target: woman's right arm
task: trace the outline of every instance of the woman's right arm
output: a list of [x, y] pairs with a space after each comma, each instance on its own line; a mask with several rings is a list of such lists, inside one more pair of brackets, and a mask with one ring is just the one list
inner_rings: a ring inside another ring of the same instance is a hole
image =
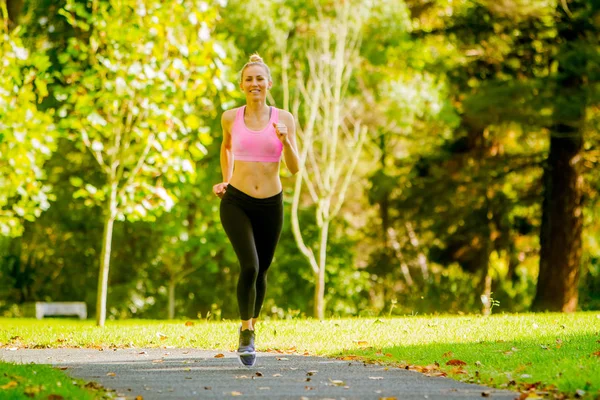
[[232, 150], [231, 129], [231, 122], [228, 114], [230, 114], [229, 112], [225, 112], [222, 116], [221, 121], [223, 132], [223, 138], [221, 146], [220, 159], [221, 169], [223, 178], [223, 182], [227, 182], [228, 183], [232, 176], [233, 172], [234, 159]]
[[220, 183], [213, 186], [213, 191], [218, 197], [222, 197], [231, 178], [233, 173], [234, 159], [232, 148], [231, 129], [233, 120], [232, 118], [235, 114], [235, 110], [229, 110], [222, 114], [221, 121], [223, 136], [220, 152], [220, 162], [223, 181]]

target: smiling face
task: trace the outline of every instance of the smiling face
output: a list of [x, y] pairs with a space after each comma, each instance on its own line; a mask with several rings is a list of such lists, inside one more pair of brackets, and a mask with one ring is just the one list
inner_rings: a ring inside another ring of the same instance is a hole
[[272, 86], [272, 82], [266, 69], [260, 65], [250, 65], [242, 72], [242, 80], [240, 86], [242, 90], [246, 95], [247, 99], [252, 100], [256, 100], [265, 99], [267, 92]]

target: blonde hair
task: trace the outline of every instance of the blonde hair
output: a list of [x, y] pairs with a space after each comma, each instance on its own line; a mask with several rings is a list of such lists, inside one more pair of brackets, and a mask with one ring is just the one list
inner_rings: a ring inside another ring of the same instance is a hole
[[259, 55], [258, 53], [254, 53], [250, 56], [249, 60], [244, 66], [241, 70], [240, 75], [240, 84], [242, 81], [243, 77], [243, 73], [248, 66], [258, 65], [262, 66], [266, 71], [268, 76], [269, 81], [272, 81], [270, 70], [269, 68], [263, 60]]

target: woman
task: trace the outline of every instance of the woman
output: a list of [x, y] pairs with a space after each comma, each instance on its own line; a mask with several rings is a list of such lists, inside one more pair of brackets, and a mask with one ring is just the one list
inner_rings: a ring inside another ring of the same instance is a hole
[[269, 69], [260, 56], [253, 54], [240, 73], [240, 87], [246, 97], [246, 105], [225, 112], [222, 117], [223, 136], [220, 157], [223, 181], [213, 186], [213, 192], [221, 198], [220, 211], [222, 225], [236, 253], [240, 266], [237, 294], [241, 323], [238, 355], [243, 365], [253, 366], [256, 359], [254, 340], [254, 328], [264, 300], [266, 290], [267, 272], [272, 260], [282, 227], [283, 219], [282, 185], [279, 176], [280, 162], [282, 154], [288, 169], [294, 175], [300, 167], [295, 136], [294, 118], [289, 112], [266, 105], [266, 97], [273, 84]]

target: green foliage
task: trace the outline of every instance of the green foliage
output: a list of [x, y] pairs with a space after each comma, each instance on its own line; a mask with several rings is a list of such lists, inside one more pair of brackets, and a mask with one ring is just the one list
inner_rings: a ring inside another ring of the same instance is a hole
[[50, 201], [54, 199], [50, 186], [45, 183], [46, 174], [43, 169], [43, 164], [55, 152], [57, 135], [52, 118], [52, 110], [40, 111], [37, 106], [48, 94], [47, 86], [51, 81], [47, 71], [49, 64], [48, 57], [42, 53], [32, 52], [24, 46], [21, 37], [21, 30], [15, 29], [9, 33], [6, 4], [1, 3], [0, 38], [0, 123], [0, 236], [18, 236], [22, 234], [24, 221], [31, 221], [40, 216], [42, 212], [50, 207]]
[[[79, 146], [81, 151], [91, 151], [109, 180], [99, 188], [76, 177], [71, 182], [80, 189], [73, 196], [84, 198], [89, 205], [105, 203], [113, 183], [118, 183], [119, 219], [155, 219], [150, 211], [163, 207], [167, 210], [172, 208], [175, 199], [165, 189], [164, 181], [188, 183], [195, 178], [194, 160], [201, 158], [212, 140], [202, 118], [215, 109], [212, 99], [216, 90], [225, 86], [219, 70], [226, 55], [211, 35], [211, 29], [217, 17], [216, 11], [202, 2], [187, 1], [183, 2], [102, 2], [94, 3], [95, 9], [88, 9], [80, 3], [68, 1], [61, 13], [78, 33], [59, 57], [62, 67], [61, 87], [56, 87], [55, 97], [65, 103], [57, 112], [62, 119], [60, 125]], [[169, 19], [172, 12], [188, 16], [175, 26], [167, 26], [161, 22]]]

